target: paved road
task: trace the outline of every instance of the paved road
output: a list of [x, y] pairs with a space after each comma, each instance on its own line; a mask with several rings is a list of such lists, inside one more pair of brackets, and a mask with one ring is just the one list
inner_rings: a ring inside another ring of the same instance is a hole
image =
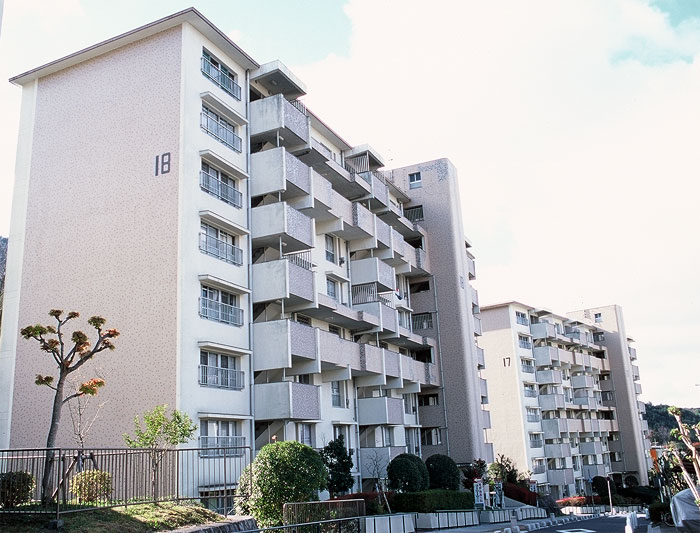
[[[607, 516], [589, 520], [573, 522], [557, 526], [553, 526], [537, 530], [537, 533], [623, 533], [625, 529], [626, 519], [625, 515]], [[639, 515], [636, 533], [646, 533], [648, 521]]]

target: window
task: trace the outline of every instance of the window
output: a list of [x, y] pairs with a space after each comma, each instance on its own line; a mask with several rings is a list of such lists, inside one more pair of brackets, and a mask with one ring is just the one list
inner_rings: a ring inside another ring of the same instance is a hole
[[240, 266], [243, 260], [243, 253], [241, 249], [236, 246], [236, 237], [226, 232], [201, 221], [200, 236], [200, 251], [218, 258], [224, 261]]
[[530, 448], [542, 448], [543, 446], [542, 434], [538, 433], [530, 433], [529, 436], [529, 442]]
[[301, 374], [296, 376], [296, 380], [298, 383], [307, 384], [311, 384], [311, 375], [309, 374]]
[[541, 474], [545, 472], [546, 470], [546, 465], [544, 459], [533, 459], [532, 466], [532, 470], [533, 474]]
[[200, 448], [216, 448], [214, 449], [206, 449], [201, 452], [201, 456], [219, 456], [224, 454], [223, 446], [227, 448], [225, 451], [226, 455], [243, 455], [244, 449], [228, 449], [231, 447], [240, 447], [245, 446], [245, 437], [241, 436], [241, 426], [240, 421], [232, 420], [200, 419]]
[[238, 326], [243, 326], [243, 310], [238, 307], [238, 295], [232, 294], [222, 290], [212, 288], [203, 284], [201, 287], [200, 310], [200, 316], [203, 318]]
[[408, 177], [409, 177], [409, 189], [414, 189], [421, 188], [422, 186], [422, 179], [421, 174], [422, 173], [419, 172], [415, 173], [410, 173]]
[[595, 313], [594, 316], [594, 320], [597, 324], [598, 323], [603, 321], [602, 317], [602, 313]]
[[392, 427], [382, 426], [384, 442], [384, 446], [389, 447], [389, 446], [393, 446], [393, 431]]
[[415, 294], [430, 291], [430, 286], [429, 281], [425, 280], [427, 281], [422, 281], [410, 284], [410, 293]]
[[329, 324], [328, 329], [329, 327], [329, 332], [334, 334], [341, 338], [343, 338], [343, 332], [342, 328], [332, 324]]
[[333, 299], [337, 301], [338, 299], [338, 282], [329, 278], [326, 279], [327, 291], [327, 295]]
[[593, 337], [594, 342], [597, 343], [604, 342], [605, 340], [604, 332], [594, 332]]
[[311, 326], [311, 321], [310, 317], [304, 315], [298, 314], [296, 314], [296, 322], [307, 326]]
[[518, 335], [518, 343], [520, 348], [527, 349], [531, 349], [532, 345], [529, 337], [522, 335]]
[[205, 191], [229, 204], [238, 208], [242, 208], [242, 194], [238, 189], [238, 185], [237, 181], [202, 160], [200, 175], [200, 187]]
[[412, 415], [416, 413], [415, 396], [414, 394], [403, 394], [404, 410], [405, 414]]
[[535, 408], [528, 407], [526, 411], [527, 413], [527, 421], [530, 422], [539, 422], [540, 420], [540, 414], [539, 409]]
[[518, 311], [516, 311], [516, 321], [518, 324], [528, 326], [529, 324], [528, 315], [525, 313]]
[[241, 88], [236, 81], [236, 75], [223, 65], [206, 50], [203, 50], [201, 61], [201, 72], [230, 95], [239, 100], [241, 99]]
[[203, 130], [226, 146], [238, 152], [242, 152], [242, 139], [235, 133], [236, 129], [234, 125], [230, 123], [203, 103], [202, 108], [200, 125]]
[[521, 359], [521, 367], [522, 371], [526, 373], [533, 374], [535, 373], [535, 366], [533, 361], [531, 360], [525, 359]]
[[530, 383], [525, 383], [524, 386], [524, 396], [527, 397], [537, 397], [537, 391], [535, 385]]
[[437, 445], [441, 445], [441, 433], [439, 428], [421, 428], [421, 444], [424, 446]]
[[432, 406], [439, 405], [439, 399], [438, 394], [426, 394], [418, 396], [418, 406]]
[[412, 315], [412, 326], [414, 331], [419, 330], [425, 329], [429, 329], [433, 328], [432, 313], [418, 313]]
[[297, 439], [299, 443], [305, 444], [312, 447], [312, 424], [306, 423], [297, 423]]
[[345, 381], [331, 381], [331, 393], [332, 405], [333, 407], [344, 408], [348, 407], [345, 393], [346, 389], [346, 385]]
[[333, 263], [336, 263], [336, 245], [335, 238], [330, 235], [325, 235], [325, 252], [326, 260]]
[[199, 383], [206, 386], [226, 388], [228, 389], [241, 390], [244, 388], [244, 372], [238, 369], [238, 357], [204, 351], [200, 351], [200, 368]]
[[229, 512], [234, 511], [235, 503], [235, 488], [229, 488], [225, 490], [200, 490], [199, 495], [203, 505], [208, 509], [222, 515], [227, 515]]

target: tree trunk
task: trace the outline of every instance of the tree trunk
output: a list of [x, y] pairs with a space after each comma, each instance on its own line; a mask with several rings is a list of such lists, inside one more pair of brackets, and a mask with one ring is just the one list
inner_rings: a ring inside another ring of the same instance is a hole
[[60, 370], [57, 383], [52, 412], [52, 416], [50, 428], [47, 439], [46, 448], [47, 448], [42, 479], [42, 505], [50, 505], [53, 500], [52, 496], [51, 475], [53, 465], [55, 458], [55, 451], [53, 450], [58, 431], [63, 403], [63, 394], [64, 382], [67, 374]]

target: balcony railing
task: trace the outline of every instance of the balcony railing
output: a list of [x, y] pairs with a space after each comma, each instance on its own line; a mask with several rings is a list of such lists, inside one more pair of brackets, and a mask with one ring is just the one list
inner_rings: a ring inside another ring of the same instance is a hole
[[524, 373], [528, 373], [533, 374], [535, 373], [535, 367], [532, 365], [521, 364], [521, 368]]
[[395, 310], [395, 306], [392, 297], [392, 293], [378, 293], [376, 283], [365, 283], [365, 284], [352, 285], [352, 301], [353, 305], [378, 302]]
[[242, 193], [230, 185], [223, 182], [215, 176], [204, 171], [200, 171], [200, 187], [205, 191], [229, 204], [239, 208], [242, 208]]
[[243, 259], [243, 250], [225, 241], [204, 233], [200, 233], [200, 250], [206, 254], [211, 255], [220, 259], [238, 266], [242, 265]]
[[546, 465], [542, 464], [535, 464], [537, 465], [533, 465], [532, 470], [533, 474], [541, 474], [546, 472]]
[[414, 314], [412, 317], [412, 322], [413, 330], [432, 329], [433, 327], [433, 320], [432, 313], [422, 313], [420, 314]]
[[206, 298], [200, 298], [200, 316], [207, 319], [224, 323], [237, 326], [243, 326], [243, 309]]
[[288, 253], [284, 254], [284, 258], [290, 261], [290, 263], [305, 269], [311, 271], [313, 267], [313, 264], [310, 250], [304, 250], [304, 251]]
[[243, 390], [245, 375], [244, 371], [218, 367], [200, 365], [199, 384], [213, 387], [217, 387], [235, 390]]
[[[244, 436], [200, 436], [199, 441], [201, 450], [200, 453], [202, 457], [234, 457], [243, 455], [245, 451], [246, 440]], [[211, 450], [206, 448], [212, 448]]]
[[304, 103], [298, 100], [292, 100], [288, 102], [305, 116], [307, 116], [307, 112], [306, 107]]
[[423, 206], [415, 206], [417, 207], [406, 208], [405, 207], [403, 211], [404, 215], [410, 222], [415, 223], [424, 220]]
[[530, 439], [529, 444], [531, 449], [532, 448], [542, 448], [543, 446], [543, 439]]
[[200, 125], [203, 130], [226, 146], [238, 152], [242, 152], [242, 139], [235, 133], [231, 127], [220, 123], [214, 118], [202, 112]]
[[533, 389], [524, 389], [524, 396], [527, 397], [537, 397], [537, 391]]
[[540, 420], [540, 415], [536, 414], [527, 414], [526, 417], [528, 422], [539, 422]]
[[208, 58], [202, 56], [201, 61], [201, 69], [202, 73], [229, 94], [238, 100], [241, 100], [241, 87], [233, 78], [230, 74], [224, 72], [218, 67], [212, 64]]

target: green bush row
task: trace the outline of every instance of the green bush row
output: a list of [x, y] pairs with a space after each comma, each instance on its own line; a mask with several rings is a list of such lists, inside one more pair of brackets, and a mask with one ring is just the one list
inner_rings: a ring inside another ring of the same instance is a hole
[[392, 511], [399, 512], [412, 512], [427, 513], [442, 510], [474, 509], [474, 503], [473, 494], [469, 491], [461, 492], [450, 490], [432, 489], [427, 491], [398, 493], [394, 495], [392, 506]]

